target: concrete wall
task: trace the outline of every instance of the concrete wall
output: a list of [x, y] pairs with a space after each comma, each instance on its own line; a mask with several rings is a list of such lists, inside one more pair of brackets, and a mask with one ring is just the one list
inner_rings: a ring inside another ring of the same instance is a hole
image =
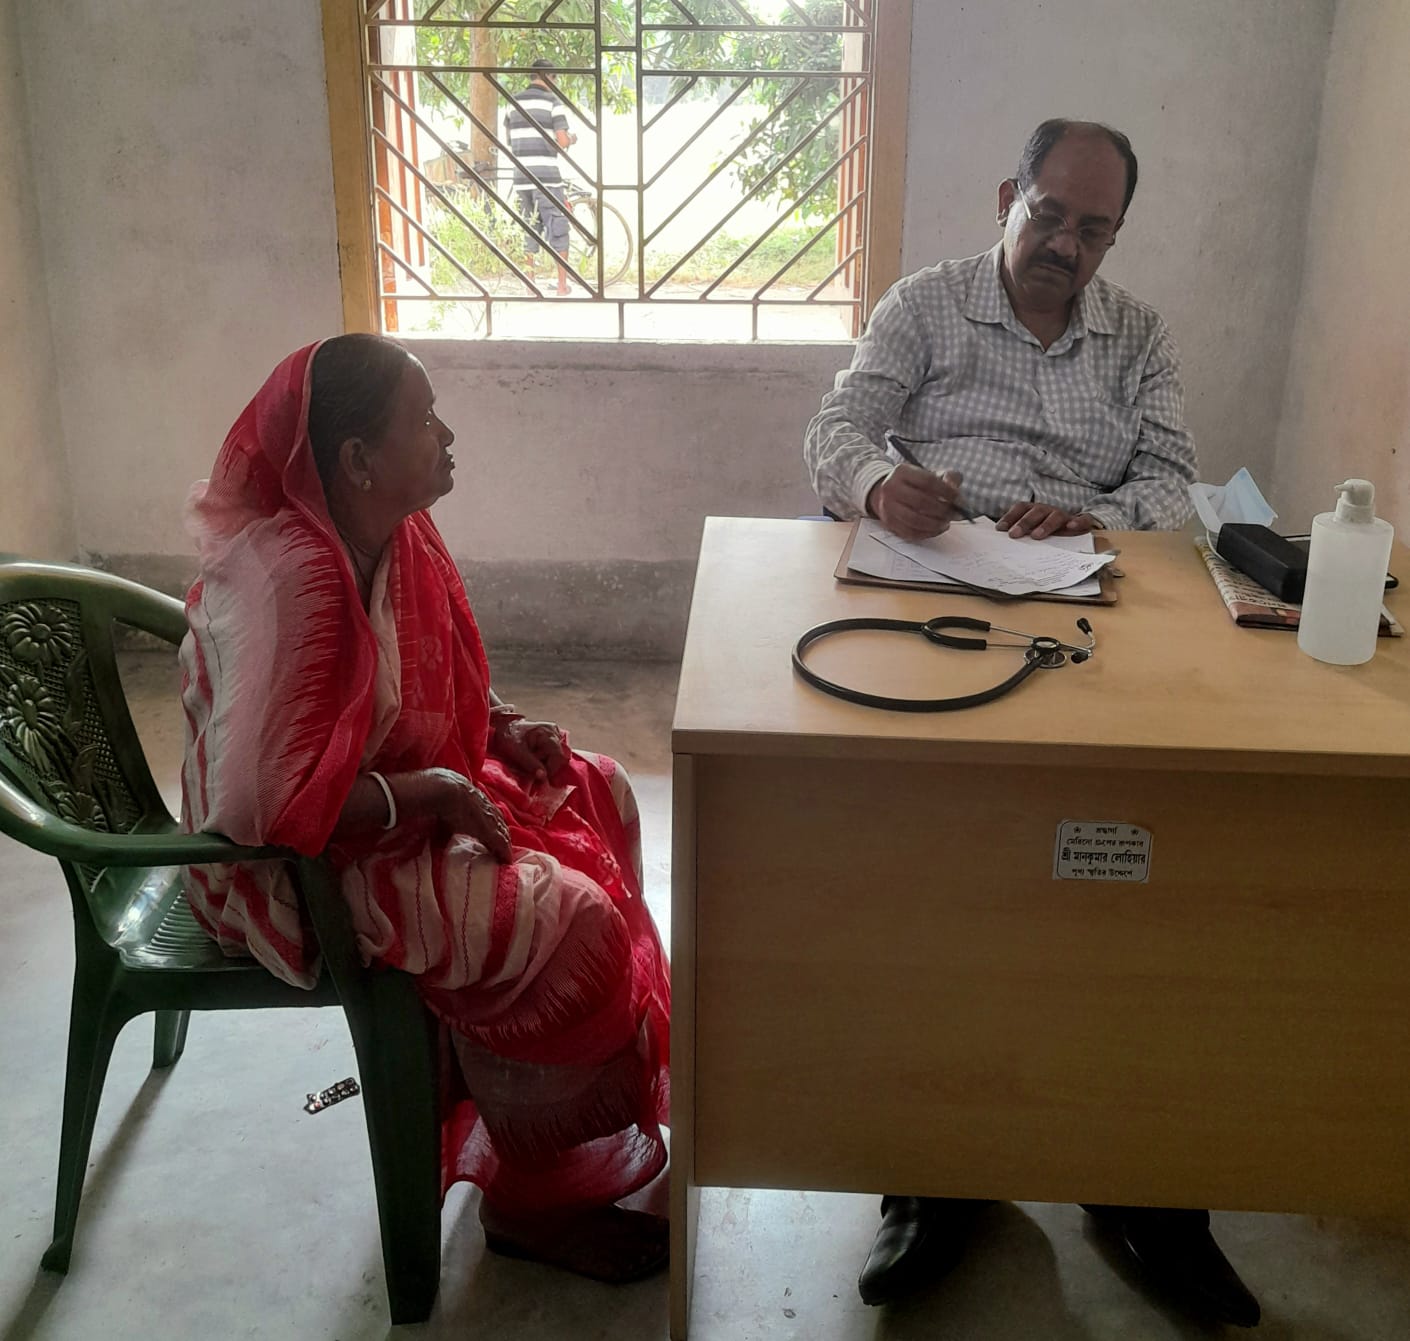
[[1140, 164], [1139, 186], [1122, 233], [1102, 272], [1160, 310], [1176, 336], [1183, 357], [1188, 417], [1198, 443], [1204, 478], [1220, 482], [1244, 463], [1267, 485], [1271, 474], [1291, 326], [1299, 287], [1308, 196], [1334, 0], [1075, 0], [1041, 4], [1018, 0], [983, 3], [918, 0], [915, 6], [904, 250], [906, 269], [986, 249], [999, 238], [995, 216], [998, 181], [1014, 172], [1025, 136], [1045, 117], [1063, 115], [1106, 121], [1129, 134]]
[[75, 536], [57, 388], [53, 344], [31, 162], [15, 0], [0, 0], [0, 184], [0, 327], [0, 513], [0, 550], [42, 558], [72, 558]]
[[[266, 373], [291, 348], [340, 325], [318, 0], [272, 7], [252, 0], [72, 0], [64, 6], [26, 6], [20, 20], [59, 364], [66, 370], [64, 425], [72, 461], [79, 536], [86, 551], [133, 575], [179, 587], [191, 568], [179, 510], [189, 482], [206, 472], [225, 430]], [[1279, 333], [1290, 322], [1332, 0], [1068, 0], [1059, 6], [917, 0], [905, 250], [910, 266], [989, 245], [995, 186], [1036, 120], [1056, 112], [1105, 117], [1132, 131], [1147, 180], [1110, 272], [1166, 311], [1186, 351], [1192, 417], [1214, 474], [1238, 459], [1266, 467], [1285, 363]], [[798, 455], [802, 429], [847, 352], [844, 348], [433, 344], [424, 357], [471, 460], [438, 514], [452, 549], [466, 566], [492, 645], [539, 641], [555, 630], [566, 650], [591, 638], [652, 655], [679, 647], [692, 559], [705, 512], [790, 515], [813, 510]]]
[[1402, 539], [1410, 539], [1410, 251], [1405, 220], [1410, 219], [1410, 177], [1405, 169], [1410, 127], [1410, 8], [1404, 0], [1343, 0], [1338, 11], [1328, 72], [1325, 110], [1314, 182], [1303, 297], [1299, 306], [1278, 448], [1273, 499], [1288, 526], [1304, 528], [1311, 515], [1332, 506], [1332, 486], [1349, 475], [1369, 478], [1377, 484], [1379, 513], [1392, 521]]
[[[77, 0], [64, 8], [29, 6], [21, 27], [27, 68], [42, 72], [29, 91], [37, 157], [53, 167], [40, 182], [60, 364], [86, 370], [65, 392], [81, 543], [89, 559], [174, 591], [189, 580], [192, 564], [180, 512], [189, 483], [206, 473], [228, 426], [274, 364], [293, 347], [341, 328], [318, 3], [272, 7], [244, 0], [213, 7], [184, 0]], [[529, 346], [426, 342], [421, 348], [449, 420], [461, 434], [460, 486], [437, 512], [450, 544], [465, 566], [492, 644], [623, 645], [646, 655], [672, 655], [680, 646], [700, 525], [707, 512], [791, 515], [815, 510], [798, 455], [802, 429], [848, 352], [844, 347], [772, 348], [542, 343]]]
[[633, 648], [640, 655], [675, 656], [681, 647], [703, 517], [711, 514], [795, 516], [818, 511], [801, 466], [801, 433], [849, 349], [837, 346], [785, 346], [447, 341], [418, 343], [447, 421], [457, 432], [457, 485], [435, 514], [465, 572], [478, 617], [491, 644], [546, 646], [574, 653], [604, 645]]
[[80, 541], [85, 550], [117, 556], [138, 552], [187, 555], [180, 505], [191, 480], [204, 475], [236, 414], [282, 354], [337, 327], [341, 317], [318, 0], [276, 5], [256, 0], [74, 0], [63, 5], [23, 4], [20, 21], [50, 294]]

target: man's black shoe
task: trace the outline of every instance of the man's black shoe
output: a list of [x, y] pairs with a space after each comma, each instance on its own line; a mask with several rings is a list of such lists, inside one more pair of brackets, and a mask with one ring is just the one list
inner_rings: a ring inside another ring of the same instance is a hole
[[894, 1301], [921, 1283], [938, 1280], [956, 1265], [963, 1253], [975, 1216], [988, 1202], [896, 1196], [886, 1196], [881, 1203], [882, 1222], [857, 1284], [863, 1303], [874, 1306]]
[[1111, 1230], [1148, 1278], [1192, 1314], [1246, 1328], [1256, 1327], [1261, 1317], [1260, 1307], [1210, 1234], [1207, 1211], [1105, 1206], [1087, 1206], [1083, 1208]]

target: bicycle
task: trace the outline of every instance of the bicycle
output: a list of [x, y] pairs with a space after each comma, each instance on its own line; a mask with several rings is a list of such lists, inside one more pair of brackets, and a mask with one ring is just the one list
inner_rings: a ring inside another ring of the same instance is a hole
[[[599, 203], [597, 192], [584, 182], [564, 180], [562, 187], [565, 207], [581, 225], [582, 229], [569, 225], [568, 261], [590, 284], [596, 281], [598, 244], [603, 243], [603, 288], [621, 282], [631, 270], [635, 254], [635, 238], [631, 227], [622, 211], [604, 199]], [[452, 139], [449, 143], [451, 152], [426, 161], [428, 180], [455, 198], [463, 193], [479, 194], [469, 169], [468, 143]], [[498, 170], [486, 175], [495, 190], [505, 200], [515, 201], [514, 173]]]
[[574, 268], [591, 282], [595, 280], [597, 264], [596, 255], [599, 243], [603, 249], [603, 288], [620, 282], [631, 270], [635, 251], [635, 239], [627, 219], [619, 209], [604, 199], [599, 201], [597, 193], [577, 182], [564, 182], [565, 207], [585, 227], [587, 237], [569, 225], [569, 259]]
[[[602, 245], [603, 290], [621, 281], [631, 270], [635, 251], [635, 238], [625, 216], [618, 208], [604, 199], [600, 201], [596, 192], [583, 182], [564, 180], [561, 185], [563, 206], [582, 227], [568, 226], [568, 262], [590, 285], [596, 282], [598, 245]], [[514, 190], [511, 175], [508, 184], [500, 189], [508, 192]]]

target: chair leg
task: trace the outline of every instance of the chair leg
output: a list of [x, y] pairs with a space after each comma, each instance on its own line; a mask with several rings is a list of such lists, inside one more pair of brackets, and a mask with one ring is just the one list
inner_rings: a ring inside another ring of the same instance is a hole
[[429, 1316], [439, 1287], [441, 1250], [441, 1197], [440, 1144], [434, 1027], [406, 975], [378, 974], [373, 995], [390, 997], [376, 1002], [371, 1016], [379, 1026], [377, 1041], [358, 1037], [361, 1030], [354, 1026], [376, 1192], [392, 1324], [424, 1322]]
[[125, 1020], [112, 1010], [110, 997], [95, 1001], [81, 993], [76, 980], [70, 1029], [58, 1173], [53, 1241], [41, 1260], [42, 1268], [64, 1274], [68, 1269], [77, 1217], [102, 1089], [113, 1046]]
[[155, 1012], [155, 1027], [153, 1069], [163, 1069], [174, 1065], [184, 1051], [190, 1014], [186, 1011], [163, 1010]]
[[330, 973], [341, 998], [358, 1061], [377, 1199], [392, 1324], [422, 1322], [429, 1316], [439, 1287], [441, 1186], [436, 1028], [409, 975], [395, 970], [363, 971], [336, 876], [323, 861], [300, 862], [300, 884]]

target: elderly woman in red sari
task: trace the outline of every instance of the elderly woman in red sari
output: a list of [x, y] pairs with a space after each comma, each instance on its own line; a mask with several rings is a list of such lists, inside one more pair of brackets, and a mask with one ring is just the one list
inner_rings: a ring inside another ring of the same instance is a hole
[[[563, 733], [498, 701], [461, 579], [426, 509], [453, 487], [452, 432], [437, 414], [427, 372], [403, 347], [377, 336], [345, 335], [296, 352], [277, 368], [231, 429], [210, 478], [195, 487], [189, 509], [202, 567], [186, 603], [191, 630], [182, 650], [185, 717], [184, 824], [252, 844], [278, 844], [334, 861], [363, 956], [414, 974], [425, 1003], [447, 1027], [467, 1093], [443, 1113], [444, 1180], [478, 1183], [487, 1246], [611, 1281], [636, 1278], [665, 1262], [665, 1222], [614, 1204], [656, 1177], [667, 1159], [660, 1124], [667, 1117], [669, 981], [664, 952], [642, 897], [636, 806], [624, 771], [610, 758], [571, 751]], [[309, 986], [318, 971], [317, 952], [281, 862], [191, 869], [186, 887], [196, 917], [227, 952], [253, 955], [282, 979]]]

